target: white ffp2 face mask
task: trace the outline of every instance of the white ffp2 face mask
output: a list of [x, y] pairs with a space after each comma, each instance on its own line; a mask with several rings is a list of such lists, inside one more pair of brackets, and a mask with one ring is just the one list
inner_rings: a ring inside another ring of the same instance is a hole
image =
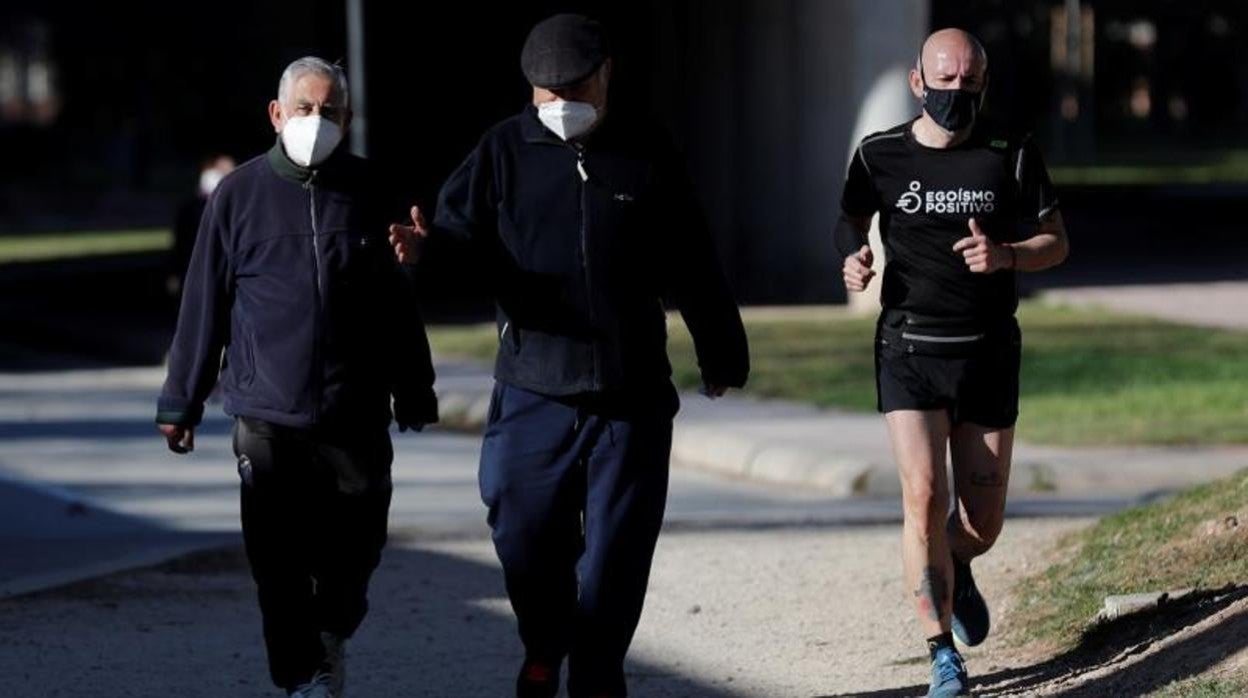
[[576, 138], [588, 132], [598, 120], [598, 110], [592, 105], [587, 103], [559, 100], [541, 103], [538, 107], [538, 117], [543, 125], [565, 141]]
[[280, 134], [287, 156], [294, 162], [303, 167], [310, 167], [321, 163], [331, 154], [342, 140], [342, 130], [336, 123], [317, 115], [292, 117], [288, 119]]

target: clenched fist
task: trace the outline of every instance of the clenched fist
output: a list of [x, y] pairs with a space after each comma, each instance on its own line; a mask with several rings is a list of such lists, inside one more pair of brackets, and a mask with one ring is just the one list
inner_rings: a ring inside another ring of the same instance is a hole
[[187, 454], [194, 450], [194, 427], [166, 424], [158, 424], [158, 428], [167, 441], [168, 448], [176, 454]]
[[864, 292], [875, 274], [872, 268], [873, 260], [873, 254], [869, 245], [863, 245], [858, 251], [845, 259], [843, 267], [843, 276], [846, 289], [851, 292]]

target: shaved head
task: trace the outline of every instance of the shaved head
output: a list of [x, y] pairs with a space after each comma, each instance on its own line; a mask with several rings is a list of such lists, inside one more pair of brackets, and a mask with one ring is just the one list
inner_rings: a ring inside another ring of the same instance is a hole
[[923, 105], [923, 117], [915, 125], [916, 130], [925, 133], [932, 143], [951, 144], [954, 132], [963, 132], [955, 138], [965, 138], [982, 105], [988, 78], [987, 74], [988, 60], [984, 47], [973, 35], [961, 29], [949, 28], [934, 32], [923, 43], [914, 69], [909, 72], [909, 83], [912, 93]]
[[988, 64], [987, 53], [979, 40], [968, 32], [957, 28], [947, 28], [936, 31], [927, 38], [921, 48], [916, 68], [923, 73], [922, 77], [928, 80], [960, 78], [969, 82], [974, 78], [975, 83], [982, 83]]

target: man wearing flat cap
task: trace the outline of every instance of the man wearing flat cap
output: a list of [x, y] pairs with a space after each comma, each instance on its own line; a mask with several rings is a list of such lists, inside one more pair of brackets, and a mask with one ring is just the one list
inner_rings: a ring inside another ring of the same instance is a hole
[[[442, 188], [432, 231], [454, 235], [474, 246], [497, 299], [499, 345], [493, 398], [480, 462], [480, 487], [526, 654], [517, 682], [517, 696], [556, 696], [563, 659], [567, 658], [570, 696], [626, 696], [623, 662], [642, 609], [651, 562], [665, 507], [673, 417], [679, 405], [666, 352], [665, 298], [675, 302], [693, 335], [706, 395], [714, 397], [745, 382], [748, 371], [747, 339], [694, 193], [668, 137], [645, 122], [608, 109], [607, 91], [612, 65], [603, 26], [581, 15], [556, 15], [535, 26], [524, 45], [520, 64], [532, 88], [532, 104], [489, 130]], [[390, 228], [399, 258], [413, 261], [428, 230], [419, 222]]]

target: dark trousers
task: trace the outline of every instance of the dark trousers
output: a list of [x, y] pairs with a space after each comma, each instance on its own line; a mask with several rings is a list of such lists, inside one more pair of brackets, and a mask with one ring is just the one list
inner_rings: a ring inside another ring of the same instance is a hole
[[649, 399], [615, 401], [554, 399], [499, 382], [495, 389], [480, 462], [480, 488], [522, 640], [529, 658], [558, 663], [568, 656], [570, 695], [625, 695], [623, 662], [641, 614], [653, 554], [665, 508], [675, 395], [669, 386]]
[[347, 638], [353, 634], [367, 613], [367, 586], [386, 540], [388, 512], [392, 489], [390, 470], [393, 454], [388, 432], [383, 429], [337, 434], [286, 428], [250, 418], [238, 418], [235, 425], [233, 446], [240, 463], [242, 525], [246, 551], [257, 588], [272, 681], [287, 690], [308, 681], [324, 664], [325, 652], [320, 635], [323, 631]]

